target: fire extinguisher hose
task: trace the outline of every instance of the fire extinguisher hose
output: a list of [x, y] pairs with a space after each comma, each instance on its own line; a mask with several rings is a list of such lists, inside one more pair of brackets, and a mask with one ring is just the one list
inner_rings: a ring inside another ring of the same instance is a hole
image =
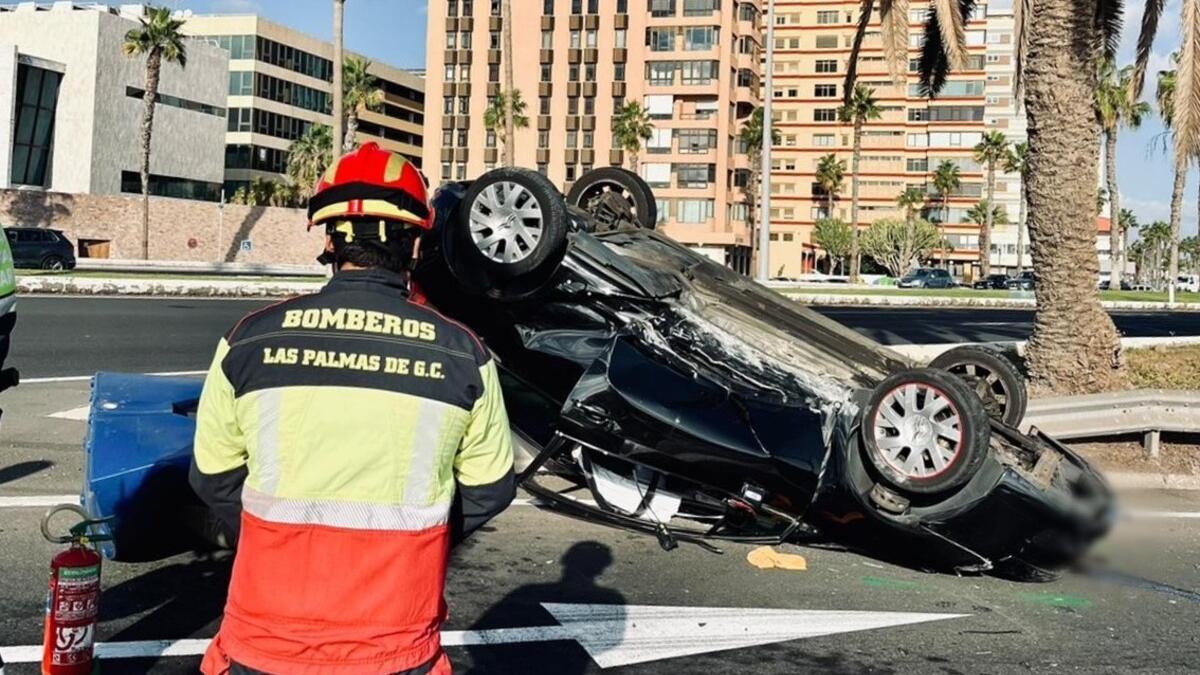
[[[50, 508], [43, 517], [41, 521], [41, 533], [46, 540], [52, 543], [73, 543], [86, 544], [90, 541], [104, 541], [112, 539], [107, 535], [89, 532], [94, 527], [106, 523], [108, 519], [96, 520], [91, 519], [83, 508], [74, 504], [60, 504]], [[51, 530], [50, 521], [56, 514], [67, 511], [78, 514], [82, 519], [79, 523], [71, 527], [66, 534], [54, 534]]]

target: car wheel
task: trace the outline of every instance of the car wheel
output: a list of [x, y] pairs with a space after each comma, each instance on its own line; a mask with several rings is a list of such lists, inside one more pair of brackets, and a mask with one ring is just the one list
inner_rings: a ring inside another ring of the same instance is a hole
[[65, 260], [61, 257], [52, 255], [46, 257], [42, 260], [41, 267], [44, 270], [65, 270]]
[[603, 167], [588, 172], [579, 178], [573, 185], [567, 195], [567, 203], [586, 211], [595, 219], [601, 231], [615, 229], [624, 220], [645, 229], [653, 229], [657, 221], [657, 203], [650, 187], [635, 173], [619, 167]]
[[488, 172], [472, 183], [465, 193], [457, 225], [460, 236], [471, 245], [462, 247], [461, 253], [503, 277], [517, 277], [537, 270], [561, 250], [566, 240], [566, 212], [562, 196], [546, 178], [536, 172], [517, 168], [502, 168]]
[[904, 371], [892, 375], [878, 385], [863, 412], [862, 425], [863, 446], [870, 462], [886, 483], [901, 493], [929, 495], [947, 492], [959, 487], [971, 479], [987, 456], [990, 438], [990, 424], [982, 403], [962, 380], [942, 370], [924, 368]]
[[940, 355], [929, 363], [930, 367], [943, 369], [957, 376], [965, 382], [976, 392], [990, 417], [1011, 426], [1017, 426], [1023, 418], [1028, 404], [1028, 397], [1025, 377], [1009, 358], [989, 348], [974, 346], [967, 346], [952, 349]]

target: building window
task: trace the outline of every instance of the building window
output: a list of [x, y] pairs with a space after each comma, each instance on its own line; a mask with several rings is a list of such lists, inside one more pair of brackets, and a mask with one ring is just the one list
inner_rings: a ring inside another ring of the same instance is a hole
[[822, 25], [836, 24], [839, 23], [839, 18], [840, 12], [835, 10], [822, 10], [817, 12], [817, 24]]
[[689, 85], [708, 84], [717, 77], [718, 69], [718, 62], [714, 61], [685, 61], [681, 63], [682, 79], [682, 84]]
[[813, 120], [817, 122], [827, 122], [836, 121], [836, 109], [830, 108], [818, 108], [813, 111]]
[[457, 131], [457, 145], [460, 147], [468, 147], [468, 134], [467, 130], [463, 129]]
[[449, 49], [457, 49], [457, 32], [453, 31], [447, 31], [445, 36], [446, 48]]
[[551, 106], [551, 99], [548, 97], [540, 97], [539, 102], [539, 115], [549, 115]]
[[538, 132], [538, 148], [543, 149], [547, 149], [549, 146], [549, 131], [543, 130]]
[[540, 81], [545, 82], [550, 82], [552, 78], [552, 68], [550, 64], [541, 64], [541, 72]]
[[554, 0], [543, 0], [543, 15], [554, 15]]
[[814, 86], [814, 96], [820, 98], [832, 98], [837, 96], [837, 86], [833, 84], [818, 84]]
[[597, 46], [597, 30], [587, 30], [585, 33], [585, 44], [587, 48], [591, 49], [595, 49]]
[[456, 70], [455, 66], [451, 64], [446, 66], [444, 73], [445, 81], [450, 82], [454, 82], [456, 77]]
[[489, 31], [489, 49], [496, 50], [500, 49], [501, 37], [500, 31]]
[[473, 0], [462, 0], [462, 16], [469, 17], [473, 16]]
[[453, 130], [443, 130], [442, 135], [442, 147], [453, 147]]
[[588, 0], [588, 10], [587, 10], [589, 14], [597, 14], [599, 11], [599, 0]]
[[677, 186], [681, 188], [693, 188], [697, 189], [706, 188], [715, 181], [715, 164], [678, 164], [676, 168]]
[[591, 149], [594, 145], [594, 133], [590, 131], [584, 131], [582, 134], [582, 147], [586, 149]]
[[584, 82], [596, 82], [596, 68], [595, 64], [585, 64], [584, 69]]
[[712, 129], [681, 129], [677, 131], [679, 143], [679, 153], [684, 154], [704, 154], [717, 147], [717, 131]]
[[675, 28], [648, 28], [646, 34], [646, 46], [652, 51], [660, 52], [667, 51], [672, 51], [674, 48], [675, 34]]
[[232, 71], [229, 73], [230, 81], [228, 93], [232, 96], [249, 96], [253, 94], [254, 73], [246, 71]]
[[838, 64], [836, 60], [830, 59], [816, 60], [816, 73], [834, 73], [838, 72]]
[[614, 47], [620, 49], [626, 48], [627, 44], [627, 29], [619, 29], [614, 31]]
[[441, 176], [443, 181], [447, 181], [451, 180], [452, 173], [452, 169], [451, 165], [447, 164], [443, 164], [442, 167]]
[[815, 39], [815, 47], [819, 49], [831, 49], [839, 47], [839, 39], [837, 35], [818, 35]]
[[577, 30], [574, 30], [569, 32], [569, 47], [572, 49], [579, 49], [581, 45], [581, 32]]
[[447, 16], [453, 18], [458, 17], [458, 5], [457, 0], [448, 0], [447, 7]]
[[444, 103], [443, 108], [443, 114], [448, 115], [452, 115], [454, 112], [454, 97], [448, 96], [443, 99]]
[[567, 165], [565, 171], [565, 177], [566, 181], [571, 182], [575, 180], [576, 178], [577, 169], [575, 165]]
[[628, 4], [627, 0], [617, 0], [616, 7], [616, 12], [619, 14], [626, 14], [628, 10]]
[[548, 164], [544, 163], [537, 163], [537, 171], [543, 176], [548, 176]]
[[717, 43], [717, 29], [712, 27], [688, 27], [684, 29], [684, 49], [687, 51], [703, 51], [712, 49]]
[[16, 94], [17, 104], [12, 150], [11, 183], [47, 187], [54, 135], [55, 112], [62, 75], [59, 73], [19, 63]]
[[582, 0], [571, 0], [571, 14], [582, 14]]
[[578, 147], [578, 132], [574, 131], [568, 131], [566, 137], [566, 148], [574, 149]]
[[464, 96], [459, 98], [459, 114], [464, 115], [468, 115], [470, 112], [470, 100], [468, 96]]
[[580, 73], [579, 66], [575, 64], [571, 64], [568, 69], [568, 80], [572, 82], [579, 82]]
[[911, 172], [917, 172], [924, 173], [928, 171], [928, 165], [929, 163], [928, 158], [910, 158], [906, 160], [906, 171]]
[[614, 81], [625, 81], [625, 73], [626, 71], [624, 63], [614, 64]]
[[501, 16], [501, 0], [491, 0], [490, 7], [490, 16]]
[[670, 17], [675, 15], [676, 11], [676, 4], [675, 0], [649, 0], [649, 6], [651, 17]]
[[815, 134], [813, 137], [813, 145], [819, 147], [831, 147], [835, 146], [835, 134]]
[[[159, 93], [155, 99], [156, 104], [207, 114], [224, 118], [226, 112], [223, 107], [212, 105], [178, 97]], [[142, 100], [145, 93], [143, 89], [135, 87], [126, 86], [126, 95], [131, 98]]]
[[669, 86], [674, 84], [676, 66], [675, 62], [668, 61], [666, 62], [647, 62], [647, 79], [649, 84], [653, 86]]
[[[222, 184], [161, 175], [150, 174], [149, 191], [151, 195], [184, 199], [198, 200], [215, 202], [220, 200]], [[141, 193], [141, 182], [140, 173], [135, 171], [121, 171], [121, 192], [130, 194]]]
[[573, 115], [579, 115], [579, 97], [568, 97], [568, 114]]
[[907, 114], [908, 121], [919, 122], [929, 120], [929, 110], [926, 108], [909, 108]]
[[720, 0], [684, 0], [683, 4], [684, 10], [683, 12], [684, 16], [705, 16], [711, 14], [720, 8]]
[[499, 82], [500, 78], [500, 68], [499, 64], [489, 64], [488, 77], [488, 82]]
[[747, 2], [743, 2], [739, 4], [738, 11], [738, 20], [752, 22], [757, 24], [758, 18], [758, 13], [755, 7], [751, 4]]
[[466, 167], [465, 163], [463, 164], [459, 164], [456, 168], [456, 179], [461, 181], [466, 179]]
[[595, 97], [584, 97], [584, 115], [595, 115]]
[[713, 217], [714, 209], [714, 199], [678, 199], [676, 203], [676, 219], [678, 223], [696, 224], [705, 223]]

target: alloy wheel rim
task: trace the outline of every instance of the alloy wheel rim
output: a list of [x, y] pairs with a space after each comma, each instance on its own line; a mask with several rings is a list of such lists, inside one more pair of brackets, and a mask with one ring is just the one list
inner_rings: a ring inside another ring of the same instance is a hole
[[1002, 418], [1007, 411], [1011, 397], [1011, 394], [999, 374], [981, 365], [969, 363], [952, 365], [948, 370], [953, 374], [964, 380], [972, 387], [983, 402], [986, 410], [995, 417]]
[[595, 200], [600, 198], [607, 193], [614, 193], [620, 196], [629, 206], [631, 212], [635, 217], [639, 215], [635, 199], [631, 190], [624, 186], [618, 183], [610, 181], [600, 181], [590, 187], [585, 191], [580, 200], [580, 205], [585, 207], [591, 204]]
[[909, 382], [898, 385], [886, 394], [878, 405], [873, 421], [875, 446], [886, 463], [908, 479], [928, 479], [944, 473], [957, 460], [962, 448], [962, 419], [957, 407], [944, 392], [930, 385]]
[[474, 200], [470, 208], [469, 222], [471, 237], [478, 250], [489, 260], [505, 264], [512, 264], [527, 258], [535, 250], [544, 233], [542, 209], [536, 197], [526, 188], [512, 181], [500, 181], [485, 188]]

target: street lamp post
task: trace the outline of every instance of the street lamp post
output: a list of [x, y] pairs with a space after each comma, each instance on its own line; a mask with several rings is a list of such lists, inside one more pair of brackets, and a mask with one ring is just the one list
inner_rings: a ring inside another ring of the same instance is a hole
[[758, 218], [758, 262], [756, 279], [762, 283], [769, 279], [770, 199], [771, 155], [773, 131], [772, 101], [773, 95], [774, 18], [773, 13], [773, 0], [765, 0], [764, 15], [767, 24], [766, 37], [765, 80], [763, 91], [762, 140], [760, 182], [759, 190], [761, 194]]

